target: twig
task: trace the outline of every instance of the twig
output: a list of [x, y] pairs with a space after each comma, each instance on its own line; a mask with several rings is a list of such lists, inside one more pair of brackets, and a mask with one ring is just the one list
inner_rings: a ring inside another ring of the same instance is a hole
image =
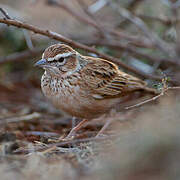
[[[33, 50], [33, 46], [32, 41], [27, 31], [25, 30], [23, 30], [24, 35], [26, 43], [30, 50]], [[10, 19], [12, 19], [8, 14], [3, 8], [0, 8], [0, 10], [5, 17], [5, 18]]]
[[[93, 24], [90, 23], [90, 25], [94, 26], [96, 24], [95, 28], [98, 25], [99, 28], [104, 35], [105, 39], [109, 42], [110, 38], [107, 38], [111, 35], [119, 36], [120, 38], [124, 38], [131, 41], [129, 44], [133, 44], [143, 46], [141, 47], [145, 47], [152, 48], [152, 44], [154, 44], [154, 41], [153, 43], [149, 43], [149, 41], [143, 37], [139, 38], [130, 36], [131, 35], [126, 34], [123, 32], [116, 31], [113, 29], [108, 29], [103, 26], [94, 18], [93, 14], [86, 9], [85, 6], [84, 2], [81, 0], [77, 0], [77, 1], [83, 10], [93, 23]], [[173, 60], [165, 59], [161, 59], [154, 57], [154, 58], [142, 53], [138, 52], [132, 48], [127, 46], [126, 45], [124, 49], [125, 49], [130, 52], [135, 54], [137, 56], [141, 54], [142, 54], [143, 57], [155, 62], [160, 62], [158, 63], [165, 61], [173, 65], [177, 65], [180, 66], [179, 60], [178, 62], [177, 59]], [[80, 15], [76, 13], [70, 8], [62, 1], [60, 3], [55, 0], [48, 0], [48, 2], [54, 2], [50, 4], [52, 4], [62, 8], [63, 7], [67, 7], [63, 9], [65, 10], [73, 16], [80, 20], [88, 24], [89, 24], [89, 21], [88, 18], [81, 16]], [[157, 44], [162, 44], [162, 46], [165, 46], [161, 43], [166, 43], [153, 33], [152, 34], [155, 40], [155, 44], [157, 41]], [[141, 22], [140, 27], [141, 28], [143, 28], [143, 30], [145, 33], [149, 33], [150, 31], [146, 25], [142, 22]], [[142, 1], [138, 1], [134, 0], [136, 1], [132, 1], [132, 4], [130, 2], [130, 8], [132, 6], [132, 8]], [[142, 21], [141, 19], [138, 19], [138, 17], [134, 17], [134, 18], [133, 22], [137, 24], [138, 21]], [[132, 14], [131, 14], [127, 11], [129, 13], [128, 17], [132, 19]], [[165, 51], [166, 54], [167, 52], [165, 49], [165, 47], [163, 47]], [[121, 48], [124, 46], [120, 45], [120, 49]], [[149, 34], [149, 39], [151, 40], [150, 36]], [[102, 38], [100, 41], [101, 44], [102, 40]]]
[[164, 41], [151, 30], [148, 27], [139, 17], [137, 17], [130, 12], [124, 8], [120, 7], [118, 4], [111, 1], [110, 0], [110, 4], [112, 8], [116, 10], [119, 14], [133, 23], [146, 35], [149, 39], [150, 40], [154, 43], [154, 45], [167, 55], [171, 57], [176, 57], [176, 53], [173, 48], [169, 46], [169, 44]]
[[[48, 30], [41, 29], [36, 27], [32, 25], [27, 24], [16, 20], [9, 19], [3, 18], [5, 19], [0, 18], [0, 23], [4, 23], [5, 24], [14, 26], [20, 28], [26, 29], [35, 33], [40, 34], [45, 36], [68, 44], [73, 47], [82, 49], [89, 52], [97, 54], [98, 56], [115, 63], [121, 67], [124, 68], [129, 71], [134, 73], [139, 76], [143, 78], [148, 78], [160, 81], [162, 80], [162, 77], [150, 74], [145, 73], [137, 69], [122, 62], [118, 59], [113, 57], [97, 51], [95, 48], [86, 46], [86, 45], [76, 42], [71, 39], [65, 37], [55, 32]], [[176, 84], [179, 82], [172, 80], [171, 81], [169, 81], [173, 83]]]
[[118, 37], [120, 40], [123, 39], [127, 40], [129, 44], [131, 44], [135, 45], [139, 47], [148, 48], [155, 48], [153, 43], [148, 39], [145, 37], [141, 35], [132, 35], [128, 33], [121, 30], [118, 30], [118, 31], [114, 29], [108, 29], [107, 31], [112, 34], [112, 35], [116, 37], [115, 39], [116, 41]]
[[28, 31], [24, 29], [23, 28], [23, 32], [25, 39], [27, 45], [30, 50], [33, 50], [34, 48], [31, 38]]
[[61, 8], [67, 12], [74, 17], [75, 17], [81, 21], [87, 24], [89, 24], [95, 28], [99, 31], [101, 32], [102, 29], [101, 29], [97, 23], [93, 20], [89, 18], [87, 18], [82, 15], [81, 15], [72, 9], [64, 3], [64, 1], [59, 2], [55, 0], [47, 0], [47, 2], [49, 5]]
[[92, 13], [95, 13], [104, 7], [108, 2], [107, 0], [97, 0], [95, 3], [90, 6], [89, 6], [88, 10]]
[[106, 38], [106, 39], [109, 38], [110, 35], [109, 32], [106, 31], [104, 27], [103, 27], [101, 22], [93, 15], [95, 14], [93, 14], [87, 9], [86, 5], [83, 0], [77, 0], [77, 1], [79, 5], [83, 11], [91, 20], [92, 21], [98, 26], [98, 29], [100, 33], [100, 36]]
[[[109, 39], [109, 35], [116, 36], [115, 39], [117, 39], [117, 37], [121, 39], [125, 39], [132, 42], [130, 42], [130, 43], [141, 46], [142, 47], [150, 48], [154, 47], [154, 46], [150, 40], [142, 36], [140, 37], [135, 36], [121, 30], [122, 31], [117, 31], [114, 29], [105, 27], [102, 23], [97, 20], [92, 14], [91, 11], [85, 10], [84, 6], [82, 4], [82, 8], [83, 10], [89, 18], [80, 14], [73, 10], [62, 1], [60, 2], [55, 1], [57, 0], [47, 0], [48, 4], [52, 5], [56, 7], [60, 7], [61, 8], [71, 15], [73, 17], [74, 17], [82, 22], [92, 26], [98, 30], [104, 38]], [[79, 4], [81, 3], [79, 1], [83, 2], [81, 1], [83, 0], [78, 0]], [[104, 0], [106, 1], [108, 0]]]
[[4, 18], [11, 19], [11, 18], [8, 14], [4, 9], [0, 7], [0, 12], [2, 12], [2, 14], [6, 17]]
[[[55, 146], [56, 147], [68, 145], [73, 145], [79, 143], [83, 143], [91, 141], [96, 141], [109, 140], [114, 138], [119, 137], [119, 133], [118, 135], [112, 135], [104, 137], [96, 137], [88, 138], [80, 139], [76, 139], [69, 141], [62, 142], [49, 144], [47, 146], [47, 144], [44, 146], [33, 147], [33, 150], [32, 151], [36, 152], [38, 151], [42, 151], [50, 148]], [[27, 149], [21, 149], [23, 148], [19, 149], [18, 149], [13, 152], [18, 154], [20, 153], [24, 153], [26, 154], [30, 152], [31, 150]]]
[[169, 90], [173, 90], [180, 89], [180, 87], [167, 87], [167, 88], [162, 90], [162, 91], [159, 95], [155, 96], [152, 98], [139, 103], [131, 106], [125, 107], [126, 110], [136, 107], [138, 107], [147, 103], [154, 101], [164, 95], [165, 92]]
[[43, 52], [44, 48], [35, 48], [32, 50], [28, 50], [21, 52], [15, 53], [8, 56], [2, 57], [0, 57], [0, 65], [1, 65], [8, 62], [21, 61], [27, 59], [31, 57], [32, 59], [32, 57], [36, 57], [37, 56]]
[[39, 113], [35, 112], [31, 114], [18, 117], [6, 118], [0, 119], [0, 124], [16, 122], [23, 121], [28, 121], [34, 119], [40, 118], [41, 116]]
[[171, 58], [161, 58], [151, 55], [146, 54], [137, 50], [132, 46], [129, 45], [131, 44], [123, 44], [118, 41], [111, 40], [107, 41], [106, 40], [102, 40], [97, 42], [95, 42], [91, 44], [102, 45], [110, 47], [117, 49], [122, 49], [126, 51], [127, 51], [134, 56], [140, 58], [138, 57], [145, 58], [150, 61], [155, 62], [167, 63], [174, 66], [179, 66], [180, 68], [180, 62], [175, 59]]
[[20, 21], [8, 19], [4, 19], [0, 18], [0, 23], [3, 23], [9, 25], [15, 26], [19, 28], [21, 28], [29, 30], [35, 33], [43, 35], [56, 40], [69, 44], [71, 46], [82, 49], [86, 50], [86, 51], [94, 53], [103, 58], [115, 63], [120, 66], [140, 76], [140, 77], [151, 78], [156, 80], [160, 80], [163, 78], [155, 76], [144, 73], [130, 66], [129, 66], [122, 62], [118, 59], [108, 55], [106, 55], [97, 51], [95, 48], [89, 47], [80, 43], [74, 41], [59, 34], [51, 31], [50, 30], [46, 30], [35, 27], [35, 26], [20, 22]]

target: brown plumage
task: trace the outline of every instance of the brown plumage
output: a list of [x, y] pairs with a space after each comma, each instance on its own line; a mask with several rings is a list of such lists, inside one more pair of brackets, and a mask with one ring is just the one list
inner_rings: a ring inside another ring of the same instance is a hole
[[[35, 64], [45, 69], [45, 73], [42, 77], [41, 84], [42, 90], [44, 94], [56, 107], [73, 116], [78, 117], [89, 120], [100, 116], [103, 114], [108, 112], [115, 106], [125, 97], [137, 91], [143, 91], [146, 93], [156, 94], [158, 92], [154, 89], [148, 88], [145, 82], [133, 76], [123, 72], [118, 69], [118, 66], [113, 63], [103, 59], [83, 56], [68, 46], [63, 44], [55, 44], [55, 45], [48, 47], [43, 54], [42, 59]], [[73, 132], [78, 129], [80, 127], [73, 129]], [[70, 134], [73, 135], [72, 131]]]

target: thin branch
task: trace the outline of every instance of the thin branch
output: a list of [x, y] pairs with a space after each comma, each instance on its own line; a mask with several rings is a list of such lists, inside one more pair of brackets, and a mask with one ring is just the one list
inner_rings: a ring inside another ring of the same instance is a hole
[[95, 28], [99, 31], [101, 32], [102, 29], [101, 29], [97, 23], [93, 20], [89, 18], [87, 18], [80, 14], [75, 11], [65, 4], [64, 1], [59, 2], [55, 0], [47, 0], [48, 5], [49, 5], [61, 8], [66, 11], [71, 15], [74, 17], [75, 17], [79, 20], [94, 27]]
[[111, 7], [117, 11], [121, 16], [127, 19], [136, 25], [149, 39], [150, 40], [152, 41], [154, 45], [167, 55], [171, 57], [176, 57], [176, 53], [173, 48], [169, 46], [169, 44], [164, 41], [156, 34], [151, 30], [148, 27], [140, 18], [134, 15], [130, 12], [124, 8], [120, 7], [118, 4], [111, 1], [110, 2]]
[[0, 57], [0, 65], [4, 64], [8, 62], [12, 62], [25, 60], [26, 59], [35, 57], [39, 55], [43, 52], [44, 48], [35, 48], [32, 50], [28, 50], [21, 52], [19, 52], [9, 55], [10, 56]]
[[80, 42], [90, 46], [93, 45], [102, 46], [106, 46], [112, 48], [112, 49], [121, 50], [128, 52], [133, 56], [139, 58], [144, 58], [149, 61], [151, 62], [158, 63], [162, 63], [178, 67], [180, 67], [180, 62], [178, 61], [175, 60], [177, 59], [162, 57], [163, 58], [154, 55], [150, 55], [145, 53], [138, 50], [133, 46], [131, 46], [131, 43], [126, 44], [122, 43], [119, 41], [111, 40], [107, 40], [97, 39], [89, 38], [89, 40], [84, 40], [86, 39], [82, 37], [80, 38], [77, 37], [73, 39], [78, 39], [79, 41]]
[[[121, 30], [122, 31], [117, 31], [113, 29], [109, 28], [106, 27], [93, 16], [91, 12], [86, 12], [89, 10], [85, 10], [85, 9], [82, 4], [82, 8], [85, 13], [86, 13], [87, 17], [81, 14], [80, 14], [73, 10], [62, 1], [60, 2], [55, 1], [57, 0], [47, 0], [48, 4], [61, 8], [68, 13], [73, 17], [74, 17], [80, 21], [88, 25], [90, 25], [97, 29], [104, 37], [105, 39], [109, 39], [109, 35], [116, 36], [115, 39], [117, 39], [117, 37], [121, 39], [125, 39], [129, 41], [133, 44], [140, 45], [138, 46], [149, 48], [153, 48], [154, 46], [152, 42], [148, 39], [142, 36], [140, 37], [135, 36], [131, 35], [128, 33]], [[80, 5], [80, 3], [79, 1], [83, 1], [81, 0], [78, 0]]]
[[97, 0], [96, 2], [88, 7], [88, 11], [92, 12], [90, 13], [95, 13], [101, 9], [105, 6], [107, 5], [108, 1], [106, 0]]
[[2, 12], [2, 14], [6, 17], [4, 18], [11, 19], [11, 18], [8, 14], [4, 9], [0, 7], [0, 12]]
[[92, 21], [97, 25], [98, 25], [99, 28], [97, 29], [99, 30], [101, 34], [99, 34], [105, 38], [109, 38], [110, 35], [108, 31], [107, 33], [104, 27], [103, 27], [101, 22], [93, 15], [95, 14], [93, 14], [87, 9], [86, 5], [83, 0], [77, 0], [77, 1], [79, 5], [83, 11], [91, 20]]
[[135, 107], [139, 107], [140, 106], [148, 103], [154, 101], [164, 95], [165, 92], [169, 90], [177, 90], [178, 89], [179, 91], [180, 87], [168, 87], [164, 89], [163, 89], [161, 93], [159, 95], [152, 97], [154, 98], [148, 99], [146, 100], [137, 104], [130, 106], [129, 106], [124, 109], [128, 110]]
[[107, 31], [116, 37], [115, 39], [117, 40], [118, 37], [120, 40], [123, 39], [127, 40], [129, 44], [131, 44], [135, 45], [139, 47], [148, 48], [155, 48], [153, 43], [148, 39], [145, 37], [141, 35], [132, 35], [126, 32], [119, 30], [118, 31], [114, 29], [108, 29]]
[[38, 28], [32, 25], [27, 24], [16, 20], [9, 19], [3, 18], [5, 19], [0, 18], [0, 23], [3, 23], [8, 25], [17, 26], [15, 27], [26, 29], [35, 33], [40, 34], [45, 36], [68, 44], [73, 47], [78, 48], [94, 53], [103, 58], [110, 61], [115, 63], [125, 69], [132, 72], [141, 77], [145, 78], [149, 78], [161, 81], [162, 77], [151, 75], [144, 73], [130, 66], [129, 66], [122, 62], [118, 59], [113, 57], [97, 51], [95, 48], [89, 47], [80, 43], [74, 41], [59, 34], [49, 30], [46, 30]]
[[44, 146], [40, 146], [36, 147], [38, 146], [33, 147], [33, 149], [32, 150], [28, 149], [23, 149], [21, 148], [14, 151], [15, 154], [23, 153], [26, 154], [32, 152], [43, 151], [50, 148], [55, 147], [64, 146], [69, 145], [69, 146], [79, 143], [83, 143], [91, 141], [99, 141], [112, 139], [118, 137], [119, 137], [119, 133], [118, 135], [112, 135], [104, 137], [93, 137], [81, 139], [76, 139], [68, 141], [61, 142], [49, 144], [45, 144]]
[[[23, 32], [25, 39], [27, 45], [30, 50], [33, 50], [34, 47], [33, 46], [31, 38], [27, 31], [24, 29]], [[8, 14], [3, 8], [0, 8], [0, 10], [5, 17], [5, 18], [10, 19], [12, 19]]]
[[180, 68], [180, 62], [175, 59], [171, 58], [161, 58], [151, 55], [146, 54], [137, 50], [132, 46], [131, 46], [128, 44], [123, 44], [118, 41], [109, 40], [109, 41], [104, 40], [104, 41], [102, 40], [100, 41], [98, 41], [91, 44], [93, 44], [102, 45], [114, 48], [115, 49], [122, 49], [129, 52], [132, 55], [139, 58], [145, 58], [150, 61], [152, 62], [167, 63], [174, 66], [179, 66]]
[[39, 113], [35, 112], [31, 114], [18, 117], [5, 118], [1, 119], [0, 120], [0, 124], [9, 123], [19, 122], [22, 121], [28, 121], [34, 119], [40, 118], [41, 116]]
[[34, 48], [31, 37], [28, 31], [24, 29], [23, 28], [23, 32], [25, 39], [27, 45], [30, 50], [33, 50]]

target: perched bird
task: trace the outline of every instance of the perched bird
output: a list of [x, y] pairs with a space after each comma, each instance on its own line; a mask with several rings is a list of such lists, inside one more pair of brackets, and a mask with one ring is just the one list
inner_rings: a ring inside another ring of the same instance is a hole
[[68, 136], [68, 137], [72, 137], [76, 131], [80, 129], [84, 123], [92, 119], [97, 118], [105, 113], [109, 112], [113, 108], [125, 97], [138, 91], [143, 91], [147, 93], [156, 94], [157, 92], [156, 90], [148, 87], [145, 82], [133, 76], [123, 72], [119, 70], [117, 65], [109, 61], [99, 58], [84, 56], [79, 53], [73, 49], [69, 46], [64, 44], [56, 44], [47, 48], [42, 55], [42, 59], [38, 61], [35, 65], [40, 67], [45, 70], [41, 80], [41, 86], [43, 93], [52, 103], [56, 108], [60, 109], [65, 112], [74, 117], [80, 118], [84, 119], [77, 126], [72, 129]]

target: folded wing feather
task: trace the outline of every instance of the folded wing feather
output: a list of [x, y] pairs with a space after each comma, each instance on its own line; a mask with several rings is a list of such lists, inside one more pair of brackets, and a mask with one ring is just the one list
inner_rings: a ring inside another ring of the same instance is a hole
[[110, 98], [114, 98], [118, 96], [123, 96], [129, 92], [130, 92], [146, 88], [146, 83], [143, 81], [139, 79], [120, 71], [116, 65], [108, 61], [104, 60], [93, 59], [89, 58], [88, 61], [88, 66], [85, 66], [82, 71], [83, 71], [84, 76], [83, 77], [84, 81], [88, 87], [88, 88], [92, 90], [93, 97], [97, 99]]

